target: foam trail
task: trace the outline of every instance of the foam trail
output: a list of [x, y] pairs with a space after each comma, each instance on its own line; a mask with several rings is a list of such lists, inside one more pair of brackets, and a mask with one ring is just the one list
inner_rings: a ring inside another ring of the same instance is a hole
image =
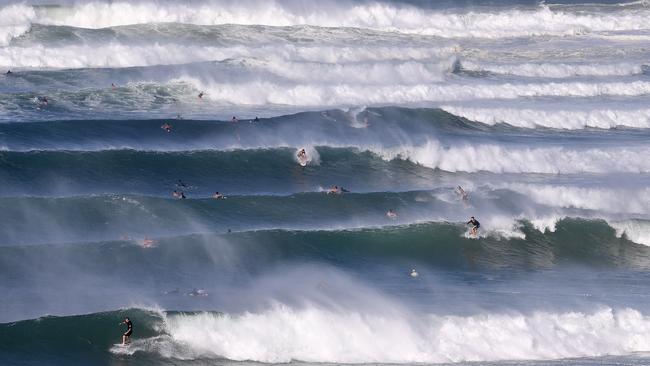
[[[608, 355], [616, 355], [650, 350], [650, 318], [633, 309], [616, 310], [605, 308], [591, 313], [575, 312], [560, 313], [540, 312], [529, 314], [479, 314], [467, 317], [430, 315], [411, 319], [407, 316], [395, 317], [378, 314], [365, 314], [357, 311], [339, 312], [313, 307], [297, 309], [278, 304], [263, 312], [221, 316], [213, 314], [183, 315], [168, 316], [166, 320], [167, 329], [174, 341], [187, 346], [193, 357], [222, 357], [239, 361], [248, 360], [270, 363], [283, 363], [298, 360], [310, 362], [349, 363], [388, 363], [488, 361], [503, 360], [546, 359]], [[277, 335], [269, 339], [268, 334]]]

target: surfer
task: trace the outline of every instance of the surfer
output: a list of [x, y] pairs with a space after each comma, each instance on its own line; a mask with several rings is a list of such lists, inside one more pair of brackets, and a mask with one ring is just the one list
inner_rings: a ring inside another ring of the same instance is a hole
[[40, 106], [47, 106], [48, 104], [48, 100], [46, 96], [40, 96], [36, 98]]
[[233, 116], [231, 122], [235, 123], [239, 122], [238, 118], [235, 116]]
[[165, 130], [168, 134], [169, 133], [172, 131], [172, 125], [168, 123], [163, 123], [165, 124], [161, 125], [161, 129]]
[[478, 233], [478, 229], [480, 228], [480, 224], [478, 220], [477, 220], [472, 216], [470, 220], [466, 223], [469, 225], [472, 225], [470, 232], [472, 236], [476, 237]]
[[115, 83], [111, 83], [111, 87], [114, 89], [118, 87], [117, 86]]
[[215, 199], [225, 199], [226, 197], [221, 194], [217, 191], [213, 194], [212, 198], [213, 197]]
[[128, 317], [125, 317], [124, 321], [120, 323], [120, 325], [125, 324], [127, 327], [127, 331], [123, 334], [122, 339], [122, 345], [127, 345], [125, 344], [130, 343], [130, 337], [132, 334], [132, 323]]
[[302, 160], [307, 159], [307, 157], [305, 149], [304, 148], [302, 149], [297, 153], [297, 157]]
[[327, 191], [327, 194], [341, 194], [341, 189], [336, 185], [332, 187]]
[[9, 70], [4, 74], [7, 75], [11, 75], [12, 74], [11, 70]]
[[198, 94], [198, 98], [201, 99], [202, 99], [203, 95], [204, 97], [204, 92], [202, 91]]
[[397, 218], [398, 215], [397, 214], [393, 209], [389, 209], [386, 213], [386, 216], [391, 219], [393, 219]]
[[254, 120], [252, 121], [255, 122], [259, 122], [260, 121], [258, 117], [256, 116]]
[[460, 197], [461, 199], [465, 204], [468, 200], [469, 196], [467, 192], [460, 186], [457, 186], [456, 191], [456, 192]]
[[181, 197], [181, 193], [179, 191], [175, 190], [172, 192], [172, 196], [175, 198], [179, 198]]
[[145, 237], [141, 242], [141, 246], [144, 248], [149, 248], [153, 247], [156, 243], [156, 241], [145, 236]]

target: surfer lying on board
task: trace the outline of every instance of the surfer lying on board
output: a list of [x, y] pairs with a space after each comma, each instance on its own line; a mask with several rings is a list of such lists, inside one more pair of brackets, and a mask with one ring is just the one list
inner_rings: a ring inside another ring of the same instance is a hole
[[478, 220], [477, 220], [472, 216], [470, 220], [466, 223], [473, 226], [472, 227], [470, 230], [470, 233], [471, 235], [476, 237], [478, 233], [478, 229], [480, 228], [480, 224]]
[[127, 325], [127, 331], [123, 334], [122, 339], [122, 345], [127, 345], [125, 344], [130, 343], [130, 337], [132, 334], [132, 323], [128, 317], [125, 317], [124, 321], [120, 323], [120, 325], [124, 324]]
[[161, 129], [165, 130], [168, 134], [169, 133], [171, 132], [173, 127], [172, 126], [172, 125], [168, 123], [164, 123], [161, 127]]
[[212, 197], [215, 199], [223, 199], [227, 198], [222, 194], [221, 195], [218, 191], [214, 193]]
[[327, 191], [327, 194], [338, 194], [350, 192], [344, 188], [336, 185], [332, 187]]

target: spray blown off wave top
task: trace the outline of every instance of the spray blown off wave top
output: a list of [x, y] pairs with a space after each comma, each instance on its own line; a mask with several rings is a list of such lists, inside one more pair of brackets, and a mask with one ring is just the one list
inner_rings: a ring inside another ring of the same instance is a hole
[[240, 365], [252, 363], [327, 364], [407, 364], [648, 365], [650, 348], [650, 142], [650, 8], [647, 2], [491, 0], [487, 1], [331, 0], [71, 1], [36, 1], [0, 3], [0, 258], [0, 365]]

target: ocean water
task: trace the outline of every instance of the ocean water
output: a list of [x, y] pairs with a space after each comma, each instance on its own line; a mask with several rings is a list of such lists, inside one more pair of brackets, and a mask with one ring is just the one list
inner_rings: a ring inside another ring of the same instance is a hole
[[[0, 221], [0, 365], [100, 365], [249, 366], [269, 364], [315, 365], [650, 365], [650, 4], [646, 1], [410, 1], [354, 0], [40, 1], [0, 2]], [[131, 345], [120, 346], [125, 315], [135, 324]], [[466, 223], [474, 215], [482, 224], [477, 238], [472, 237]], [[301, 148], [308, 154], [303, 167], [296, 155]], [[455, 189], [460, 185], [469, 194], [464, 201]], [[326, 193], [335, 185], [346, 190], [341, 194]], [[217, 190], [227, 198], [211, 198]]]

